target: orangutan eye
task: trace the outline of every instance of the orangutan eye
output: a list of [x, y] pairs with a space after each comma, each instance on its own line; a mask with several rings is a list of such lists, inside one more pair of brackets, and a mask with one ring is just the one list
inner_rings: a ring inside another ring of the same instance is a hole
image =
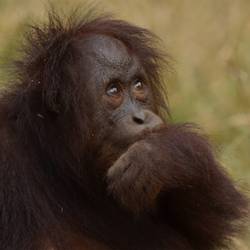
[[134, 81], [131, 87], [132, 91], [133, 94], [135, 99], [139, 101], [145, 102], [147, 99], [148, 94], [148, 90], [149, 90], [147, 85], [144, 82], [144, 81], [137, 79], [138, 80]]
[[145, 92], [147, 92], [147, 85], [143, 82], [145, 81], [141, 80], [137, 79], [139, 80], [134, 81], [132, 85], [132, 90], [134, 93], [143, 94]]
[[122, 89], [119, 83], [111, 83], [106, 90], [106, 95], [113, 97], [118, 96], [120, 96], [122, 92]]
[[135, 90], [139, 90], [139, 91], [144, 89], [144, 87], [145, 87], [143, 82], [139, 80], [135, 82], [134, 87]]

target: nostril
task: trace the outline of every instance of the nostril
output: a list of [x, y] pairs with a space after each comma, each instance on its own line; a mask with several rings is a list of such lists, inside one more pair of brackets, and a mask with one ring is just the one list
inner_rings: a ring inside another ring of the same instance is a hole
[[144, 119], [139, 117], [133, 116], [133, 118], [132, 118], [134, 122], [140, 125], [144, 123]]

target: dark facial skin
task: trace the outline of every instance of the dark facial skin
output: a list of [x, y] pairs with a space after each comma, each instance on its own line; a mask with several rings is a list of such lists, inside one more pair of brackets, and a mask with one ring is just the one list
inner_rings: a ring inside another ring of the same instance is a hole
[[98, 125], [95, 134], [100, 137], [107, 140], [112, 143], [123, 145], [136, 141], [136, 138], [146, 131], [154, 128], [162, 124], [161, 118], [155, 114], [153, 107], [154, 102], [150, 85], [141, 64], [136, 56], [128, 50], [128, 49], [120, 40], [103, 35], [92, 35], [82, 41], [82, 51], [88, 51], [84, 55], [84, 70], [88, 74], [87, 84], [89, 93], [93, 102], [95, 113], [92, 114], [93, 123]]

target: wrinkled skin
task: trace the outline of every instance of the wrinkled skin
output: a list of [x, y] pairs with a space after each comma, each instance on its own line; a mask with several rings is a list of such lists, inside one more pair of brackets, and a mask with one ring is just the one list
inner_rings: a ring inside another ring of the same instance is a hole
[[[85, 53], [82, 60], [83, 75], [88, 75], [87, 79], [89, 88], [87, 90], [91, 97], [93, 110], [99, 111], [92, 114], [92, 119], [94, 126], [92, 132], [98, 143], [106, 148], [108, 144], [115, 149], [120, 149], [119, 153], [127, 149], [127, 147], [140, 138], [143, 134], [163, 125], [162, 119], [156, 114], [154, 98], [151, 89], [150, 82], [147, 82], [147, 76], [137, 57], [130, 52], [119, 40], [101, 35], [92, 35], [82, 41], [79, 46]], [[116, 91], [118, 92], [108, 94], [108, 91]], [[107, 144], [103, 145], [103, 139]]]
[[221, 167], [217, 160], [207, 139], [193, 125], [176, 125], [166, 122], [160, 110], [166, 107], [163, 89], [159, 73], [163, 55], [154, 45], [155, 37], [148, 31], [122, 21], [108, 18], [98, 18], [89, 22], [84, 19], [74, 24], [74, 16], [66, 23], [51, 12], [49, 23], [42, 27], [34, 27], [27, 40], [27, 44], [24, 49], [25, 56], [17, 65], [17, 85], [11, 85], [9, 90], [0, 99], [0, 249], [9, 250], [143, 250], [214, 250], [227, 245], [228, 241], [238, 230], [236, 223], [246, 215], [247, 201]]

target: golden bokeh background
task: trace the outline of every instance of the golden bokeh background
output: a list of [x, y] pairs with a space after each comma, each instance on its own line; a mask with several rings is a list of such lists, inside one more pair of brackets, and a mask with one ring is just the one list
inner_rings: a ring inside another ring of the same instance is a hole
[[[123, 19], [140, 26], [150, 29], [160, 37], [165, 50], [169, 52], [174, 59], [173, 63], [175, 71], [170, 74], [163, 72], [167, 80], [167, 85], [173, 122], [197, 122], [209, 136], [217, 151], [218, 157], [237, 183], [248, 193], [250, 189], [250, 0], [106, 0], [104, 1], [95, 1], [94, 4], [100, 12], [105, 11], [113, 13], [115, 17]], [[46, 18], [46, 1], [32, 0], [0, 0], [0, 84], [5, 84], [8, 78], [6, 71], [9, 60], [16, 55], [18, 46], [22, 39], [23, 32], [29, 23]], [[74, 0], [49, 0], [52, 4], [66, 10], [80, 5], [83, 9], [87, 1]], [[250, 232], [243, 234], [242, 239], [237, 239], [235, 249], [245, 250], [250, 249]]]

